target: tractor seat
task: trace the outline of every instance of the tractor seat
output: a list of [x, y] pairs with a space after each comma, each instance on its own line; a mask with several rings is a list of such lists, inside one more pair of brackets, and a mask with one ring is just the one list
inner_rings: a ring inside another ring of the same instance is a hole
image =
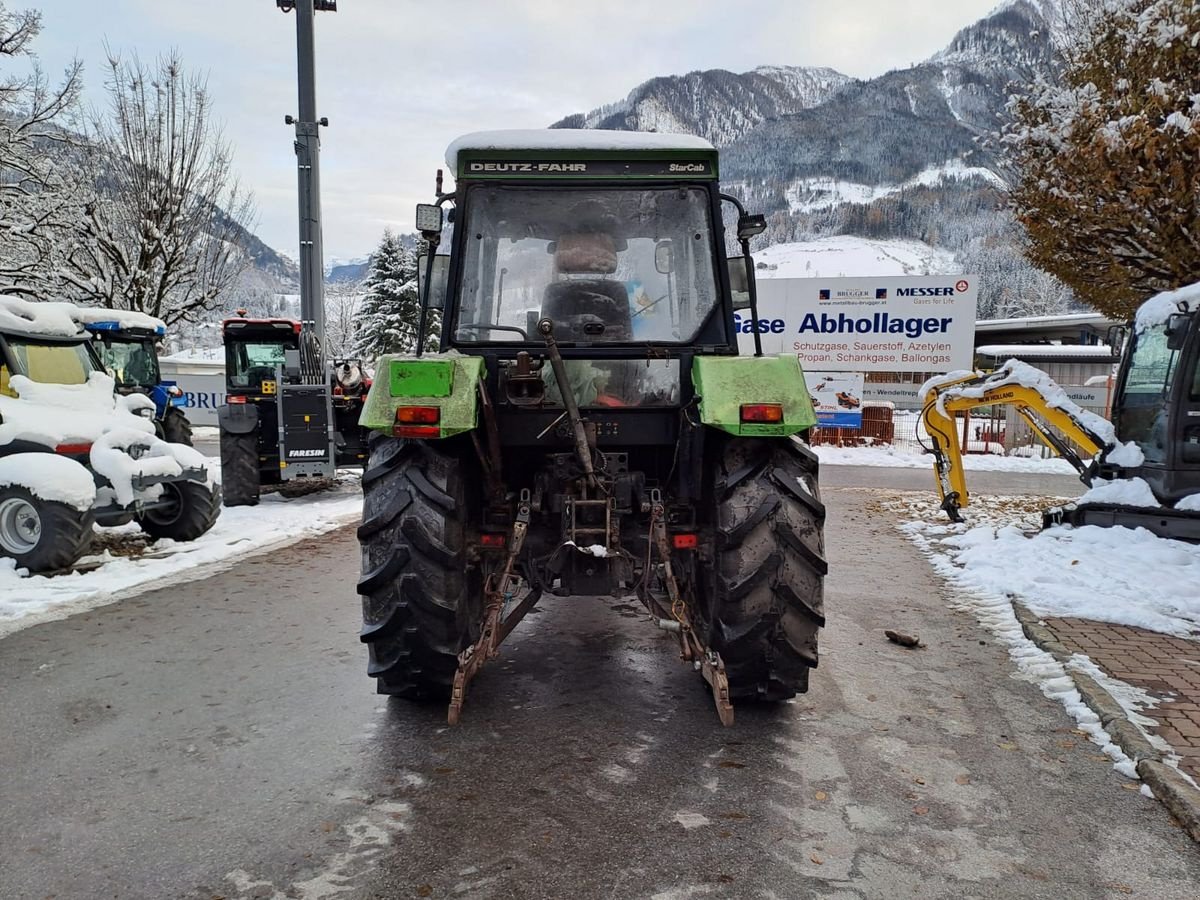
[[[633, 333], [628, 292], [623, 282], [605, 279], [555, 281], [546, 287], [540, 315], [555, 322], [556, 339], [568, 341], [631, 341]], [[584, 329], [588, 324], [604, 326], [600, 333], [590, 334]]]

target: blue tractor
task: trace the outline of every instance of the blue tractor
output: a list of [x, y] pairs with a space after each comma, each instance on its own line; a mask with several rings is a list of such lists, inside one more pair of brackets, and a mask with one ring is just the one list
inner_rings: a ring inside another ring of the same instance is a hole
[[72, 316], [93, 335], [93, 344], [108, 371], [116, 381], [117, 392], [124, 394], [140, 393], [149, 397], [155, 404], [155, 423], [159, 436], [171, 443], [192, 445], [192, 427], [180, 403], [183, 393], [174, 381], [163, 381], [158, 361], [157, 346], [165, 338], [166, 326], [161, 320], [145, 314], [122, 310], [77, 307], [72, 310]]

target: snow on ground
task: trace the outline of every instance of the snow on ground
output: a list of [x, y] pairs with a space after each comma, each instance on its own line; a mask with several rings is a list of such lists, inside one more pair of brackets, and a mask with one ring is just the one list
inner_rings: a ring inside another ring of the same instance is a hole
[[976, 498], [967, 514], [972, 521], [951, 525], [937, 509], [936, 496], [909, 500], [909, 520], [901, 529], [931, 555], [940, 571], [952, 571], [955, 584], [985, 597], [1016, 596], [1039, 616], [1074, 617], [1139, 627], [1179, 637], [1200, 637], [1200, 546], [1160, 538], [1143, 529], [1059, 526], [1045, 531], [1036, 530], [1040, 509], [1056, 502], [1050, 498]]
[[[1006, 582], [977, 581], [954, 554], [953, 539], [964, 534], [994, 529], [994, 525], [974, 528], [948, 523], [934, 524], [935, 517], [942, 515], [935, 502], [924, 498], [885, 501], [885, 506], [908, 521], [898, 526], [929, 559], [933, 567], [955, 590], [950, 597], [950, 607], [973, 614], [982, 625], [1006, 646], [1020, 678], [1036, 685], [1046, 697], [1062, 704], [1084, 734], [1113, 760], [1113, 768], [1126, 777], [1137, 779], [1135, 763], [1111, 740], [1097, 716], [1082, 699], [1066, 667], [1026, 637], [1013, 609]], [[997, 521], [1024, 522], [1027, 527], [1044, 498], [994, 498], [987, 498]], [[1000, 551], [996, 554], [1011, 577], [1018, 577], [1027, 564]], [[1137, 698], [1142, 710], [1153, 704], [1153, 699], [1144, 694]], [[1055, 578], [1056, 570], [1042, 572], [1049, 579]], [[1016, 524], [1003, 527], [1017, 531]], [[1084, 665], [1072, 659], [1070, 665]]]
[[962, 272], [951, 253], [918, 241], [904, 240], [880, 240], [848, 235], [840, 235], [810, 241], [779, 244], [755, 251], [756, 276], [762, 278], [871, 277], [955, 274]]
[[[828, 445], [817, 445], [813, 448], [822, 464], [904, 468], [919, 468], [933, 470], [933, 458], [931, 454], [920, 453], [889, 447], [839, 447]], [[1059, 458], [1042, 458], [1006, 456], [987, 453], [983, 454], [968, 454], [963, 457], [963, 466], [968, 471], [998, 471], [1028, 473], [1073, 475], [1076, 471], [1066, 460]]]
[[[181, 580], [194, 580], [243, 561], [248, 556], [326, 532], [359, 518], [362, 502], [357, 474], [342, 473], [335, 489], [288, 500], [276, 493], [264, 494], [258, 507], [224, 508], [214, 528], [197, 540], [186, 544], [163, 539], [143, 547], [136, 524], [97, 531], [98, 545], [104, 548], [98, 555], [86, 557], [77, 565], [85, 568], [91, 563], [99, 563], [93, 570], [55, 576], [29, 575], [15, 568], [14, 561], [0, 558], [0, 637], [42, 622], [60, 619], [79, 612], [112, 603], [126, 596]], [[130, 558], [113, 552], [135, 552]]]

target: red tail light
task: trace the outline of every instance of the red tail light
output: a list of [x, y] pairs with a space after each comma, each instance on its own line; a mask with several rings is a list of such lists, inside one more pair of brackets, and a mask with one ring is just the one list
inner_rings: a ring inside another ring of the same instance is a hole
[[92, 443], [66, 443], [55, 446], [55, 452], [59, 454], [68, 455], [82, 455], [89, 454], [92, 446]]
[[228, 404], [245, 404], [247, 400], [246, 396], [234, 395], [229, 395], [226, 399]]
[[399, 437], [422, 438], [439, 438], [441, 434], [439, 423], [440, 419], [440, 411], [439, 407], [416, 406], [403, 406], [396, 409], [393, 435]]
[[396, 424], [437, 424], [440, 420], [440, 408], [424, 406], [402, 406], [396, 409], [395, 420]]
[[480, 535], [480, 542], [483, 547], [492, 548], [503, 548], [506, 544], [506, 536], [502, 533], [484, 533]]
[[692, 533], [681, 533], [673, 535], [673, 545], [675, 549], [696, 549], [698, 545], [698, 538], [696, 534]]
[[743, 404], [740, 408], [740, 418], [742, 422], [757, 423], [779, 423], [783, 421], [783, 413], [782, 404], [774, 403], [764, 403], [762, 404]]

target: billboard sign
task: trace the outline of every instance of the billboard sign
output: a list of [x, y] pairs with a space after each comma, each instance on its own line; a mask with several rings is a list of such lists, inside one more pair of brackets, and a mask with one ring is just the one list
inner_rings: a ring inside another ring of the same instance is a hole
[[756, 325], [747, 309], [735, 314], [742, 353], [753, 353], [753, 331], [759, 331], [765, 354], [796, 353], [804, 367], [822, 371], [941, 372], [972, 368], [978, 277], [973, 275], [854, 278], [787, 278], [758, 280], [759, 319]]
[[864, 373], [828, 372], [811, 372], [806, 369], [804, 374], [820, 427], [862, 428], [862, 401], [864, 382]]

